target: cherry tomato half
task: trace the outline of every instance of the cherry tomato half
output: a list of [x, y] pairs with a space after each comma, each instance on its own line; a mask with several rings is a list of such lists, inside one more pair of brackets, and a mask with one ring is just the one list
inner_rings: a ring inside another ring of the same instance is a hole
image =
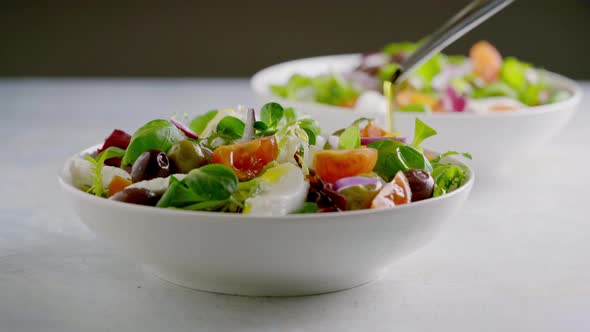
[[385, 130], [377, 125], [373, 124], [373, 122], [369, 122], [365, 127], [360, 130], [360, 133], [361, 137], [371, 138], [372, 137], [382, 137], [389, 136], [389, 133]]
[[212, 153], [212, 162], [218, 164], [224, 165], [232, 169], [240, 181], [244, 181], [249, 180], [259, 175], [263, 169], [265, 165], [274, 160], [278, 157], [278, 146], [274, 136], [269, 136], [244, 143], [220, 146]]
[[341, 178], [348, 177], [371, 172], [377, 163], [378, 151], [372, 148], [359, 148], [348, 150], [325, 150], [317, 151], [314, 155], [314, 170], [319, 177], [326, 182], [333, 183]]
[[480, 41], [473, 45], [469, 52], [470, 58], [473, 64], [473, 71], [486, 82], [489, 83], [496, 81], [499, 77], [499, 76], [503, 61], [502, 57], [498, 50], [493, 45], [486, 41]]

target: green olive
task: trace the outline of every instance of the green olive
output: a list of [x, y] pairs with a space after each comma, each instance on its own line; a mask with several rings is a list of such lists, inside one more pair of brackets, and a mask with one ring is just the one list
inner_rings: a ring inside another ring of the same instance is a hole
[[168, 152], [168, 158], [173, 166], [174, 173], [187, 173], [193, 169], [206, 165], [209, 162], [208, 157], [197, 143], [189, 140], [183, 140], [173, 145]]
[[349, 210], [354, 210], [367, 209], [371, 207], [371, 203], [381, 188], [381, 184], [376, 185], [360, 185], [348, 187], [341, 190], [337, 192], [344, 197], [347, 201]]

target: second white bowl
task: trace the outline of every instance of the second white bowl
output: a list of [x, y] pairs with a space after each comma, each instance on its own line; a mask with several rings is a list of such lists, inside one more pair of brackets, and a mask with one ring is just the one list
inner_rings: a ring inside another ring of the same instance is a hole
[[[420, 118], [438, 131], [439, 135], [434, 139], [425, 141], [424, 146], [437, 151], [449, 149], [472, 153], [474, 160], [470, 163], [479, 174], [490, 174], [509, 165], [513, 161], [540, 147], [562, 130], [575, 112], [580, 101], [582, 93], [578, 83], [555, 73], [547, 73], [546, 78], [551, 85], [570, 92], [571, 98], [552, 104], [525, 108], [521, 110], [507, 111], [485, 114], [461, 113], [420, 113], [396, 112], [394, 120], [395, 128], [408, 137], [413, 133], [415, 118]], [[356, 111], [352, 109], [310, 102], [300, 102], [283, 99], [271, 93], [270, 86], [276, 84], [284, 84], [290, 76], [297, 73], [314, 76], [327, 73], [350, 71], [359, 64], [359, 54], [350, 54], [310, 58], [286, 62], [263, 69], [252, 77], [251, 86], [260, 100], [265, 102], [274, 100], [286, 105], [294, 106], [298, 111], [310, 114], [319, 121], [322, 128], [332, 131], [348, 126], [354, 120], [363, 116], [373, 117], [383, 124], [385, 116], [385, 109]]]

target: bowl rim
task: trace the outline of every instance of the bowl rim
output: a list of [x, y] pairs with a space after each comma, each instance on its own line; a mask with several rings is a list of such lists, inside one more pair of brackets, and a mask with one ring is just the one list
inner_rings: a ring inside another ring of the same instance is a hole
[[[433, 113], [411, 112], [397, 112], [396, 115], [405, 116], [435, 117], [464, 118], [495, 118], [500, 117], [523, 116], [559, 111], [565, 108], [574, 107], [580, 103], [583, 94], [581, 86], [575, 81], [569, 78], [551, 71], [545, 70], [545, 74], [551, 84], [557, 83], [562, 86], [572, 95], [568, 98], [554, 103], [535, 106], [529, 106], [515, 110], [510, 110], [499, 112], [474, 113], [462, 112], [443, 112]], [[253, 75], [250, 80], [250, 88], [254, 91], [257, 96], [269, 100], [275, 100], [287, 104], [297, 105], [302, 112], [306, 112], [306, 108], [312, 107], [326, 110], [342, 112], [354, 112], [354, 109], [314, 102], [289, 100], [275, 95], [271, 93], [269, 87], [263, 83], [277, 70], [287, 67], [307, 62], [318, 62], [322, 61], [341, 62], [343, 63], [353, 61], [359, 57], [361, 53], [327, 55], [295, 59], [275, 64], [260, 70]], [[381, 114], [378, 110], [369, 115], [377, 114]], [[368, 115], [364, 113], [361, 115]]]
[[[220, 219], [231, 221], [260, 221], [275, 222], [283, 220], [295, 221], [293, 220], [316, 222], [324, 220], [329, 221], [335, 219], [344, 220], [341, 218], [350, 217], [359, 217], [369, 214], [388, 214], [394, 211], [406, 209], [419, 208], [424, 205], [433, 204], [436, 202], [457, 196], [466, 191], [468, 195], [475, 180], [475, 174], [473, 170], [469, 165], [462, 163], [451, 157], [444, 158], [455, 164], [461, 165], [467, 168], [468, 179], [462, 186], [451, 192], [438, 197], [435, 197], [420, 201], [384, 209], [366, 209], [362, 210], [306, 214], [289, 214], [281, 216], [261, 216], [245, 215], [238, 213], [228, 213], [208, 211], [193, 211], [177, 209], [161, 208], [115, 201], [105, 198], [95, 196], [75, 187], [67, 178], [69, 177], [69, 165], [75, 159], [97, 150], [102, 145], [98, 144], [81, 151], [68, 158], [61, 169], [58, 174], [58, 181], [63, 191], [78, 198], [93, 204], [104, 207], [105, 209], [114, 208], [126, 208], [131, 211], [142, 212], [152, 212], [154, 216], [169, 217], [174, 216], [183, 217], [181, 216], [195, 217], [195, 220], [210, 220], [218, 223]], [[427, 152], [436, 153], [435, 151], [425, 149]]]

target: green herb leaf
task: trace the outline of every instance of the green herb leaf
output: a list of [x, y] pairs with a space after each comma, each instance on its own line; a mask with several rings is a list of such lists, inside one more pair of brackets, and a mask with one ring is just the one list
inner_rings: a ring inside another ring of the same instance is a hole
[[383, 140], [369, 144], [368, 147], [378, 149], [378, 159], [375, 168], [372, 170], [382, 178], [388, 182], [392, 180], [395, 175], [398, 171], [404, 172], [410, 169], [421, 169], [430, 173], [433, 169], [431, 164], [422, 152], [415, 148], [398, 141], [392, 140]]
[[203, 131], [207, 126], [210, 121], [217, 115], [218, 111], [216, 110], [212, 110], [202, 115], [195, 117], [191, 122], [189, 126], [190, 129], [194, 131], [197, 135], [201, 135]]
[[492, 97], [503, 96], [514, 98], [518, 98], [518, 92], [509, 85], [503, 82], [497, 82], [487, 85], [473, 91], [471, 97], [476, 99]]
[[501, 69], [500, 74], [501, 80], [511, 87], [517, 91], [523, 91], [527, 86], [526, 71], [532, 67], [531, 64], [519, 61], [519, 60], [513, 57], [508, 57], [504, 59]]
[[370, 123], [375, 121], [376, 120], [372, 118], [362, 117], [357, 119], [350, 125], [352, 126], [356, 126], [360, 128], [365, 126], [362, 126], [366, 123], [368, 125]]
[[397, 149], [405, 144], [401, 142], [393, 140], [381, 140], [383, 141], [374, 142], [368, 145], [368, 147], [378, 149], [378, 159], [375, 168], [372, 170], [389, 183], [398, 171], [405, 168], [397, 156]]
[[312, 202], [305, 202], [303, 206], [299, 209], [292, 213], [295, 214], [304, 214], [315, 213], [319, 212], [319, 207], [316, 203]]
[[410, 112], [417, 112], [424, 113], [431, 112], [431, 108], [427, 105], [423, 104], [409, 104], [399, 108], [399, 111]]
[[438, 74], [439, 74], [442, 68], [445, 57], [439, 53], [432, 57], [416, 70], [416, 73], [423, 79], [427, 89], [430, 89], [431, 83], [432, 78]]
[[304, 118], [302, 119], [301, 119], [297, 122], [300, 128], [304, 130], [306, 133], [308, 137], [309, 143], [311, 145], [315, 145], [316, 143], [317, 136], [321, 134], [321, 129], [318, 122], [314, 119], [310, 118]]
[[174, 144], [182, 140], [186, 139], [185, 135], [173, 124], [166, 120], [157, 119], [149, 122], [137, 130], [132, 136], [130, 143], [122, 160], [121, 167], [123, 168], [130, 164], [134, 163], [137, 158], [144, 152], [151, 149], [167, 152]]
[[443, 158], [455, 155], [460, 155], [470, 160], [472, 160], [472, 158], [471, 154], [467, 153], [463, 153], [455, 151], [448, 151], [446, 152], [441, 154], [435, 158], [431, 160], [431, 162], [432, 164], [439, 163], [442, 159]]
[[268, 129], [268, 127], [265, 122], [259, 121], [255, 121], [253, 125], [254, 129], [260, 131], [264, 131]]
[[426, 124], [418, 118], [416, 118], [415, 123], [414, 137], [413, 141], [411, 145], [416, 148], [422, 151], [421, 144], [424, 140], [428, 138], [437, 134], [437, 131], [432, 128]]
[[450, 164], [441, 164], [434, 168], [431, 174], [434, 180], [435, 184], [435, 191], [433, 196], [439, 196], [443, 194], [459, 188], [467, 177], [465, 169], [459, 166]]
[[243, 136], [245, 128], [245, 123], [241, 120], [235, 117], [231, 116], [226, 116], [220, 120], [216, 127], [217, 136], [227, 140], [234, 140], [239, 139]]
[[284, 98], [295, 100], [304, 100], [308, 101], [313, 100], [323, 104], [337, 105], [355, 98], [359, 96], [359, 91], [349, 82], [335, 75], [323, 75], [315, 77], [307, 77], [299, 74], [295, 74], [289, 78], [288, 82], [284, 86], [276, 85], [271, 87], [272, 92]]
[[294, 123], [297, 119], [297, 115], [294, 109], [290, 107], [284, 109], [284, 116], [287, 123], [288, 124]]
[[426, 171], [430, 173], [433, 169], [431, 164], [427, 157], [423, 153], [417, 149], [411, 146], [406, 145], [397, 148], [397, 156], [401, 163], [404, 167], [403, 171], [411, 169], [421, 169]]
[[[181, 182], [173, 176], [170, 179], [169, 187], [157, 204], [158, 207], [172, 207], [183, 208], [189, 206], [193, 206], [199, 203], [214, 201], [223, 201], [229, 199], [236, 190], [238, 186], [238, 179], [231, 169], [225, 166], [216, 164], [211, 164], [192, 170]], [[210, 205], [205, 206], [210, 207]]]
[[262, 123], [263, 122], [270, 128], [275, 128], [283, 117], [284, 111], [283, 107], [277, 103], [272, 102], [266, 104], [262, 107], [260, 113]]
[[360, 132], [358, 127], [354, 126], [350, 126], [344, 130], [340, 136], [338, 143], [338, 149], [354, 149], [360, 147], [361, 142], [360, 137]]
[[101, 152], [95, 159], [89, 156], [86, 156], [86, 160], [88, 160], [92, 165], [91, 169], [94, 173], [93, 182], [93, 186], [88, 190], [98, 196], [102, 197], [105, 195], [102, 180], [102, 171], [104, 166], [104, 162], [108, 159], [115, 157], [122, 157], [125, 155], [125, 151], [117, 147], [112, 146]]
[[391, 43], [387, 45], [383, 48], [383, 51], [388, 54], [393, 55], [403, 52], [404, 53], [411, 53], [415, 51], [419, 45], [418, 43], [410, 42], [394, 42], [396, 43]]
[[391, 81], [394, 74], [397, 70], [401, 68], [400, 64], [394, 63], [390, 63], [380, 68], [378, 72], [378, 76], [381, 81]]

